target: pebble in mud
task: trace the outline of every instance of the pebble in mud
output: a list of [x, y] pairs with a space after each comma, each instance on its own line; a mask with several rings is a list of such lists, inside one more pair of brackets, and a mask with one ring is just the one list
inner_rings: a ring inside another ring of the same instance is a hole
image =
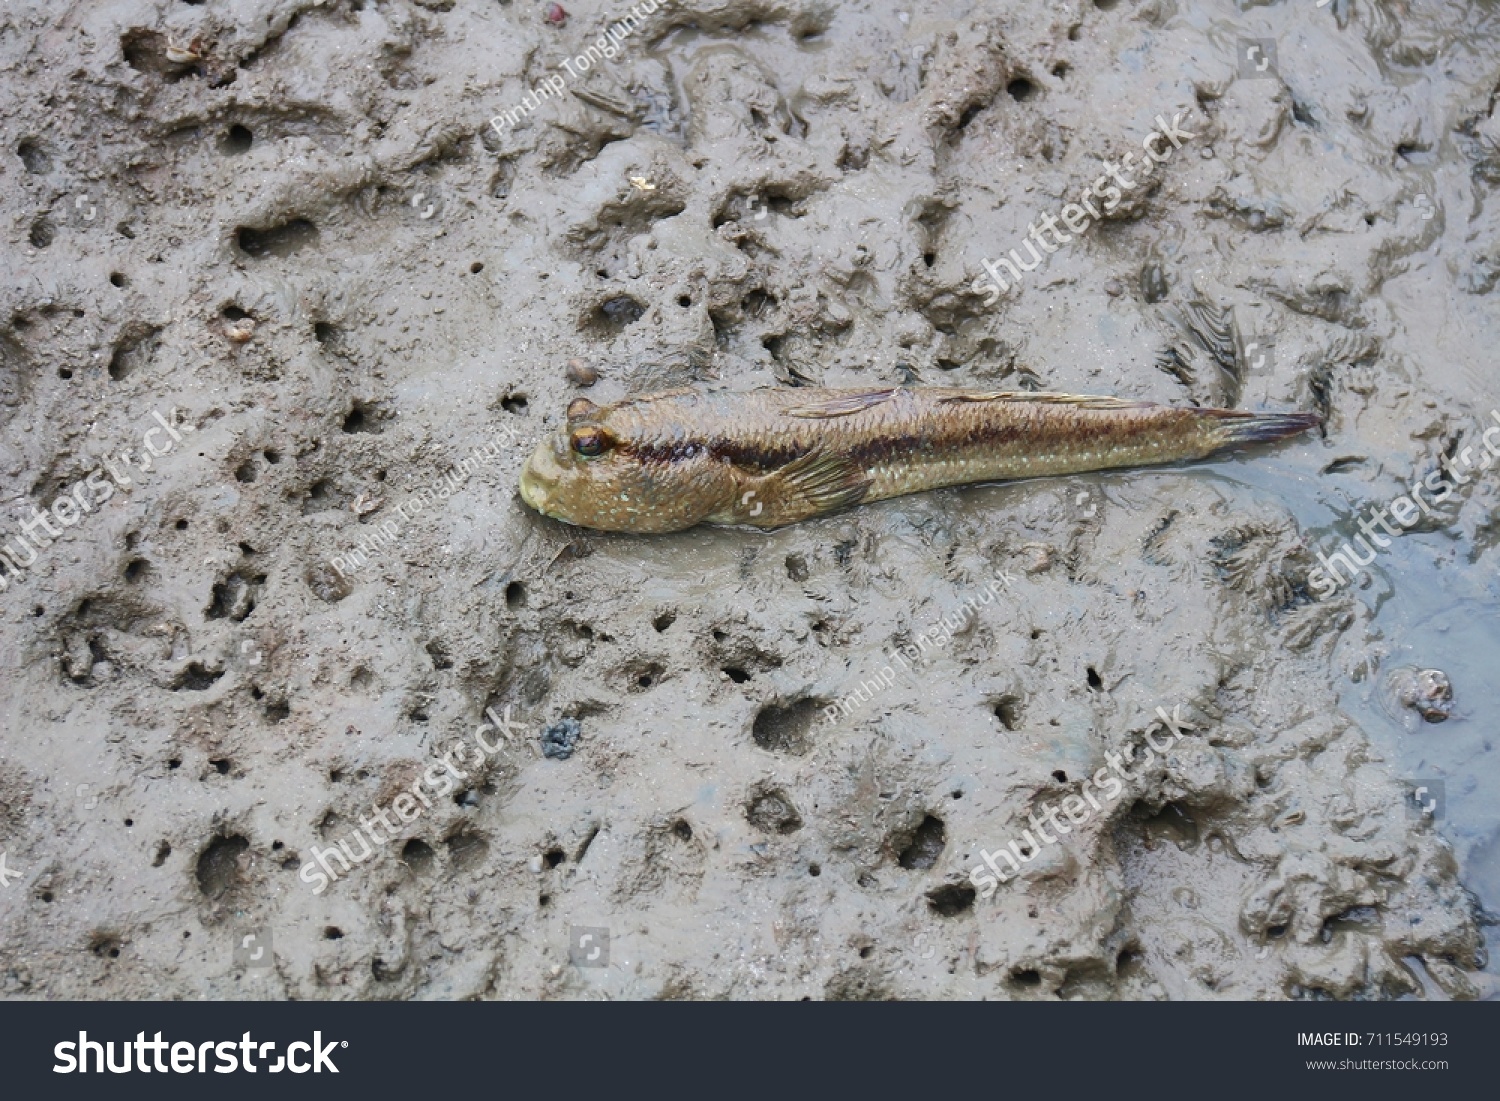
[[1027, 574], [1043, 573], [1050, 569], [1056, 559], [1056, 549], [1046, 544], [1040, 543], [1028, 543], [1021, 548], [1028, 556], [1022, 567]]
[[578, 387], [585, 388], [593, 386], [597, 382], [598, 374], [596, 369], [582, 359], [575, 358], [568, 361], [565, 371], [565, 377], [570, 384]]
[[1446, 673], [1436, 669], [1415, 670], [1408, 666], [1392, 671], [1388, 679], [1388, 687], [1399, 705], [1418, 714], [1428, 723], [1444, 722], [1451, 715], [1453, 695], [1451, 683]]
[[571, 757], [581, 732], [581, 725], [577, 719], [565, 718], [547, 726], [540, 735], [544, 757], [561, 760], [566, 760]]

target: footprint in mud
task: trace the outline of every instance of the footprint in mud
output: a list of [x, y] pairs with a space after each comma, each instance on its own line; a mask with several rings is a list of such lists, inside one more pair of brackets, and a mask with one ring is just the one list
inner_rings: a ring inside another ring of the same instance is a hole
[[954, 917], [973, 909], [977, 895], [976, 889], [966, 883], [955, 883], [944, 885], [927, 892], [926, 897], [930, 911], [943, 917]]
[[802, 827], [803, 821], [789, 795], [781, 788], [762, 786], [754, 791], [746, 806], [746, 819], [756, 828], [764, 833], [784, 835], [794, 833]]
[[250, 847], [249, 839], [239, 834], [218, 834], [211, 839], [199, 855], [195, 869], [195, 877], [199, 891], [205, 898], [216, 901], [227, 893], [243, 884], [243, 859]]
[[946, 845], [946, 828], [942, 820], [928, 813], [915, 828], [899, 832], [892, 837], [891, 846], [898, 856], [898, 865], [909, 870], [926, 870], [935, 866]]
[[663, 663], [653, 660], [642, 660], [628, 663], [617, 671], [617, 675], [623, 682], [627, 691], [633, 693], [644, 692], [654, 687], [662, 681], [666, 673], [666, 667]]
[[258, 260], [269, 257], [286, 258], [319, 244], [319, 230], [309, 219], [295, 218], [266, 228], [243, 226], [237, 227], [234, 235], [237, 246], [245, 255]]
[[107, 369], [108, 377], [115, 381], [123, 381], [154, 360], [160, 347], [161, 328], [138, 322], [131, 322], [124, 327], [115, 343]]
[[800, 756], [805, 755], [812, 747], [811, 730], [824, 704], [810, 698], [802, 698], [787, 704], [770, 704], [762, 707], [753, 721], [751, 733], [756, 744], [769, 752]]
[[621, 903], [633, 898], [651, 898], [654, 902], [664, 892], [674, 888], [689, 899], [694, 897], [705, 872], [706, 848], [686, 818], [679, 817], [670, 821], [649, 825], [628, 844], [621, 860], [621, 873], [614, 897]]

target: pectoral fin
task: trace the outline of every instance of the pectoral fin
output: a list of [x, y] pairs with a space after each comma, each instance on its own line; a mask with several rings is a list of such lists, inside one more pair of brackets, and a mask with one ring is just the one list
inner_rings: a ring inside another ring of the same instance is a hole
[[724, 511], [710, 518], [712, 522], [750, 525], [766, 528], [772, 528], [837, 511], [860, 503], [868, 492], [871, 484], [867, 475], [847, 459], [815, 450], [767, 475], [742, 477], [737, 499]]

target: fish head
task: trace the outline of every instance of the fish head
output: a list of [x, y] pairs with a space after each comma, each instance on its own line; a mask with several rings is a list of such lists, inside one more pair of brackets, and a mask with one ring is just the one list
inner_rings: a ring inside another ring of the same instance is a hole
[[569, 405], [565, 425], [541, 441], [522, 469], [519, 488], [522, 499], [537, 512], [564, 522], [593, 529], [644, 533], [677, 531], [700, 522], [717, 508], [724, 493], [708, 456], [690, 449], [645, 445], [644, 438], [649, 418], [641, 416], [638, 401], [604, 408], [580, 397]]

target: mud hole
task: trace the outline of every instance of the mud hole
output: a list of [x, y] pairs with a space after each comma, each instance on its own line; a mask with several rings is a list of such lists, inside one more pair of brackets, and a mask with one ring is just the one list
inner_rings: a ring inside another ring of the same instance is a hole
[[[512, 125], [490, 126], [629, 9], [576, 0], [558, 26], [531, 0], [100, 0], [64, 8], [27, 0], [0, 11], [0, 204], [7, 272], [0, 303], [0, 542], [18, 560], [29, 530], [42, 548], [0, 575], [0, 852], [0, 991], [12, 998], [1360, 998], [1489, 996], [1486, 908], [1500, 906], [1500, 819], [1492, 808], [1497, 508], [1495, 476], [1475, 476], [1349, 585], [1321, 598], [1309, 575], [1364, 514], [1477, 442], [1496, 402], [1500, 51], [1491, 4], [902, 3], [664, 0], [620, 46]], [[594, 535], [537, 518], [515, 495], [522, 457], [592, 377], [592, 401], [674, 385], [942, 384], [1322, 411], [1324, 434], [1210, 466], [939, 492], [764, 535], [710, 529], [654, 538]], [[1162, 117], [1193, 135], [1105, 217], [987, 305], [983, 270], [1140, 144]], [[1060, 842], [1031, 850], [1019, 877], [987, 894], [970, 873], [1118, 754], [1138, 753], [1159, 706], [1190, 716], [1194, 727]], [[1014, 579], [935, 655], [835, 723], [827, 711], [1003, 571]], [[1447, 670], [1455, 697], [1449, 721], [1407, 730], [1377, 690], [1396, 665]], [[495, 749], [446, 774], [438, 755], [479, 731]], [[1414, 784], [1446, 781], [1444, 814], [1412, 814]], [[249, 935], [274, 948], [266, 966], [236, 952]], [[608, 936], [605, 966], [580, 951], [581, 935]]]

